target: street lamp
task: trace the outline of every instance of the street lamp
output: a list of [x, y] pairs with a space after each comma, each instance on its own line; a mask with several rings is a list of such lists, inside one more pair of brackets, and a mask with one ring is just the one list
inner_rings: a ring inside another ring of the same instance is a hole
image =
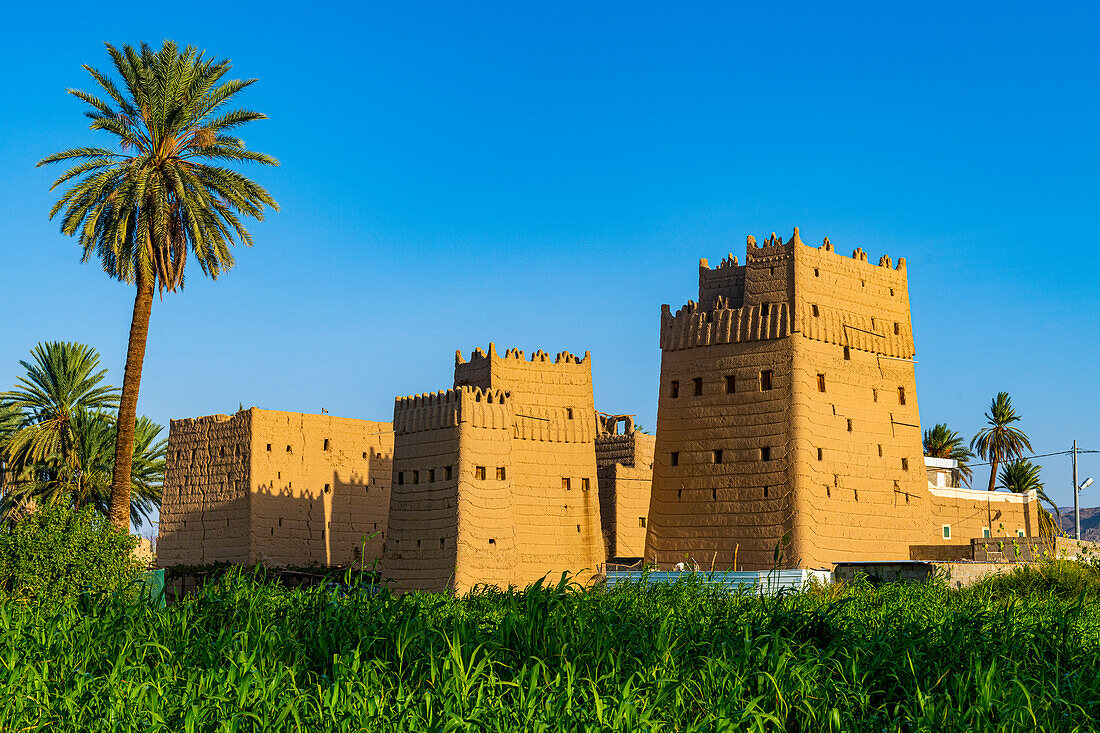
[[1080, 490], [1085, 489], [1093, 484], [1093, 477], [1089, 477], [1078, 486], [1075, 486], [1074, 504], [1075, 516], [1075, 539], [1080, 541], [1081, 537], [1079, 501], [1078, 495]]

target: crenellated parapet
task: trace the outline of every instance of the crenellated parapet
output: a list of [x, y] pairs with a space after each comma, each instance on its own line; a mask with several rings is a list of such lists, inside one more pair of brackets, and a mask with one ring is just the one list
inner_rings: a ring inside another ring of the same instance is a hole
[[456, 368], [468, 365], [472, 370], [484, 364], [505, 360], [515, 363], [543, 363], [585, 365], [590, 364], [590, 352], [586, 351], [583, 357], [578, 356], [568, 351], [558, 352], [553, 358], [546, 352], [540, 349], [532, 353], [529, 359], [525, 359], [523, 350], [512, 348], [507, 349], [502, 357], [496, 351], [495, 344], [491, 342], [487, 352], [478, 347], [471, 352], [469, 360], [464, 358], [460, 349], [456, 351], [455, 362]]
[[660, 343], [662, 350], [670, 351], [711, 345], [782, 338], [791, 334], [790, 308], [786, 302], [771, 303], [737, 308], [719, 308], [705, 311], [698, 303], [690, 302], [673, 315], [668, 305], [662, 306]]
[[513, 414], [510, 395], [506, 392], [469, 386], [461, 386], [452, 389], [395, 399], [394, 418], [394, 431], [397, 435], [456, 427], [462, 422], [474, 427], [504, 430], [512, 426]]

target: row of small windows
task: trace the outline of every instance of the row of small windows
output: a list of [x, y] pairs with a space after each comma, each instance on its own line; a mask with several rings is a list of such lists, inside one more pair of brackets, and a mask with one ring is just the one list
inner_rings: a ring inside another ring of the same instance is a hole
[[[764, 370], [760, 372], [759, 383], [759, 391], [769, 391], [773, 389], [773, 370]], [[735, 375], [725, 375], [725, 393], [730, 394], [737, 392], [737, 381]], [[703, 377], [696, 377], [692, 379], [694, 396], [700, 396], [704, 394]], [[672, 380], [670, 384], [669, 397], [674, 399], [680, 397], [680, 381]], [[822, 393], [826, 392], [826, 375], [822, 373], [817, 373], [817, 381], [818, 391]], [[906, 405], [906, 392], [904, 386], [899, 386], [897, 390], [899, 405]], [[844, 347], [845, 359], [849, 358], [848, 347]], [[877, 403], [878, 392], [876, 388], [873, 392], [874, 399]]]
[[[819, 268], [814, 268], [814, 277], [820, 277]], [[890, 288], [889, 291], [891, 297], [895, 296], [895, 290], [892, 288]], [[865, 280], [860, 280], [861, 287], [866, 287], [866, 283]], [[774, 268], [771, 269], [774, 271]]]
[[[812, 304], [811, 307], [813, 317], [819, 317], [820, 313], [818, 304]], [[894, 335], [900, 335], [900, 322], [893, 322], [893, 331]], [[876, 326], [875, 320], [872, 316], [871, 321], [872, 331]], [[847, 354], [847, 347], [845, 347], [846, 351]]]
[[[770, 391], [773, 387], [773, 370], [765, 370], [760, 372], [759, 383], [758, 382], [760, 391]], [[724, 379], [725, 383], [725, 392], [731, 394], [737, 392], [737, 381], [735, 375], [726, 375]], [[692, 379], [694, 396], [699, 396], [704, 394], [702, 377], [696, 377]], [[670, 389], [669, 394], [670, 398], [678, 398], [680, 395], [680, 383], [677, 379], [670, 382]]]
[[[322, 450], [326, 452], [331, 451], [331, 441], [327, 438], [323, 440]], [[285, 449], [285, 453], [292, 453], [293, 451], [292, 446], [288, 444]], [[266, 452], [272, 452], [272, 444], [268, 443], [266, 446]], [[361, 456], [365, 459], [369, 457], [368, 452], [363, 452]], [[194, 456], [194, 451], [191, 452]], [[224, 448], [223, 450], [223, 456], [224, 454]]]
[[453, 466], [445, 466], [437, 470], [436, 468], [401, 471], [397, 472], [397, 481], [398, 485], [405, 485], [407, 473], [410, 484], [419, 484], [423, 475], [427, 483], [433, 483], [439, 479], [444, 480], [451, 480], [453, 476]]
[[[711, 453], [711, 463], [716, 464], [723, 464], [726, 456], [723, 449], [714, 449]], [[760, 461], [771, 461], [771, 446], [765, 446], [758, 449], [758, 456]], [[669, 466], [679, 466], [680, 451], [674, 451], [669, 453]]]

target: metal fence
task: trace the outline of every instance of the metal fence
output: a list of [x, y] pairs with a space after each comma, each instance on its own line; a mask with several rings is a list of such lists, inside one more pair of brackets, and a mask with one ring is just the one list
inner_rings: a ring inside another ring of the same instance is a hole
[[671, 571], [607, 570], [607, 584], [609, 588], [622, 583], [641, 583], [647, 586], [652, 585], [674, 583], [683, 579], [696, 579], [704, 585], [724, 588], [731, 592], [742, 590], [770, 594], [774, 594], [784, 590], [799, 590], [811, 583], [826, 584], [833, 582], [833, 572], [822, 570], [795, 569], [791, 570], [746, 571], [713, 571], [707, 572]]

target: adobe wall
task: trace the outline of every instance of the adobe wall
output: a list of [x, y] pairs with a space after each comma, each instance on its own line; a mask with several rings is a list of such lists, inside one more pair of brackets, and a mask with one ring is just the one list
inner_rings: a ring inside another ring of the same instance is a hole
[[379, 559], [387, 520], [393, 439], [390, 423], [250, 408], [231, 417], [222, 415], [171, 421], [157, 558], [160, 567], [226, 562], [277, 566], [338, 565]]
[[162, 567], [220, 562], [248, 563], [250, 554], [250, 496], [251, 412], [241, 412], [234, 416], [219, 415], [170, 421], [158, 536], [157, 565]]
[[795, 436], [793, 482], [797, 497], [795, 508], [798, 517], [791, 550], [804, 567], [822, 567], [834, 562], [869, 559], [908, 560], [910, 544], [944, 543], [938, 527], [933, 527], [923, 456], [913, 360], [914, 356], [904, 259], [895, 270], [887, 257], [872, 265], [858, 248], [851, 259], [837, 254], [827, 242], [819, 248], [803, 246], [796, 230], [788, 246], [792, 247], [796, 298], [794, 302], [794, 400], [791, 413]]
[[630, 432], [622, 434], [609, 432], [606, 427], [602, 427], [596, 438], [595, 444], [602, 530], [608, 558], [642, 558], [644, 554], [646, 527], [652, 481], [652, 468], [655, 437], [636, 431], [630, 423]]
[[[395, 474], [426, 469], [421, 460], [454, 456], [453, 479], [431, 496], [419, 496], [406, 482], [396, 485], [391, 502], [392, 527], [384, 552], [383, 573], [403, 588], [465, 591], [480, 582], [502, 586], [529, 584], [549, 573], [552, 578], [567, 570], [584, 580], [606, 559], [601, 531], [594, 444], [595, 424], [589, 360], [563, 352], [554, 359], [538, 351], [528, 361], [520, 351], [510, 350], [500, 357], [491, 344], [488, 352], [475, 351], [468, 363], [456, 354], [455, 389], [433, 395], [398, 399], [395, 404]], [[424, 520], [438, 515], [439, 530], [454, 528], [455, 544], [453, 555], [446, 550], [447, 534], [431, 543], [432, 556], [419, 532]]]
[[463, 390], [452, 390], [434, 394], [400, 398], [395, 401], [393, 470], [388, 527], [382, 562], [382, 578], [394, 580], [400, 588], [412, 590], [440, 590], [453, 587], [457, 560], [459, 484], [469, 485], [473, 477], [461, 477], [459, 438]]
[[250, 562], [276, 566], [343, 565], [373, 562], [381, 557], [383, 537], [386, 530], [394, 443], [391, 423], [321, 415], [252, 409], [252, 458], [251, 545]]

